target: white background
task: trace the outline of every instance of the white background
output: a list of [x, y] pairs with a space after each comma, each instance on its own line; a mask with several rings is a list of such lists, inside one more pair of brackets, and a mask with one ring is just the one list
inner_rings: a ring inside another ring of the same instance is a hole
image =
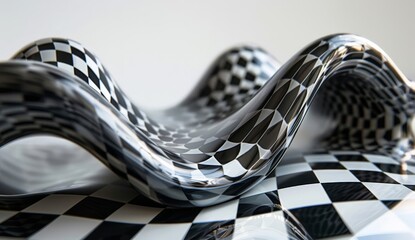
[[0, 7], [0, 60], [7, 60], [19, 49], [33, 40], [46, 37], [65, 37], [79, 41], [97, 55], [134, 102], [147, 108], [157, 108], [170, 106], [178, 102], [189, 93], [214, 58], [225, 49], [240, 43], [254, 43], [269, 51], [281, 62], [285, 61], [308, 43], [327, 34], [343, 32], [355, 33], [373, 41], [386, 51], [404, 73], [410, 78], [415, 79], [414, 57], [415, 53], [415, 1], [411, 0], [402, 1], [358, 0], [339, 1], [327, 0], [301, 1], [297, 0], [283, 1], [260, 0], [254, 1], [233, 0], [185, 1], [122, 1], [74, 0], [8, 1], [2, 0]]

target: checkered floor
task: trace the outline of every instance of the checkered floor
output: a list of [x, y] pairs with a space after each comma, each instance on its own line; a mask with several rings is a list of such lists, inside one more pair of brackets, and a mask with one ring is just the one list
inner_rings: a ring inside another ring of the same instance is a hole
[[3, 238], [56, 239], [227, 239], [308, 239], [312, 238], [361, 239], [415, 239], [415, 164], [412, 160], [401, 164], [390, 158], [385, 156], [355, 152], [322, 152], [305, 155], [286, 157], [276, 170], [275, 174], [238, 199], [208, 208], [174, 209], [166, 208], [148, 200], [140, 195], [125, 182], [121, 181], [104, 186], [87, 189], [71, 190], [50, 194], [40, 194], [27, 197], [0, 198], [0, 234]]

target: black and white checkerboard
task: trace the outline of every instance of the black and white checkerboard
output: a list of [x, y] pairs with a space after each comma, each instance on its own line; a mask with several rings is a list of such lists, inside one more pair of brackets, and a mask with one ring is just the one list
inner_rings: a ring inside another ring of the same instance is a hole
[[36, 239], [170, 239], [298, 239], [334, 237], [340, 239], [415, 239], [415, 164], [413, 160], [401, 164], [389, 157], [375, 154], [354, 152], [334, 152], [330, 151], [311, 154], [285, 157], [274, 173], [256, 187], [237, 199], [215, 206], [204, 208], [174, 209], [164, 207], [140, 195], [124, 181], [90, 189], [83, 189], [24, 197], [0, 198], [0, 236]]
[[[384, 52], [368, 40], [351, 34], [338, 34], [324, 37], [313, 42], [280, 67], [270, 55], [256, 47], [239, 47], [226, 52], [215, 61], [195, 91], [181, 104], [168, 110], [155, 113], [145, 113], [135, 106], [116, 84], [96, 56], [74, 40], [52, 38], [36, 41], [20, 51], [13, 60], [0, 65], [0, 91], [4, 97], [0, 99], [0, 120], [6, 124], [0, 130], [0, 145], [25, 135], [49, 133], [68, 139], [81, 145], [120, 176], [126, 179], [141, 193], [157, 202], [176, 207], [203, 207], [225, 202], [241, 195], [260, 182], [273, 171], [295, 136], [304, 118], [314, 112], [321, 118], [333, 121], [335, 128], [321, 124], [317, 131], [326, 135], [326, 139], [312, 138], [307, 141], [328, 145], [331, 149], [376, 150], [393, 155], [398, 151], [398, 155], [412, 149], [410, 122], [415, 112], [415, 97], [413, 85], [397, 68]], [[317, 106], [318, 111], [313, 111], [313, 106]]]
[[[411, 153], [413, 147], [411, 122], [415, 113], [414, 87], [377, 46], [365, 39], [352, 35], [330, 35], [316, 41], [298, 53], [275, 73], [279, 66], [272, 57], [257, 47], [242, 47], [230, 50], [217, 59], [192, 95], [178, 106], [157, 114], [146, 114], [129, 101], [97, 58], [75, 41], [64, 39], [44, 39], [29, 45], [16, 55], [15, 60], [0, 64], [0, 122], [0, 143], [4, 144], [17, 138], [35, 133], [49, 133], [71, 140], [85, 148], [121, 177], [126, 178], [135, 189], [122, 180], [98, 187], [93, 186], [49, 193], [0, 197], [0, 235], [5, 238], [54, 239], [97, 239], [104, 238], [127, 239], [250, 239], [254, 238], [275, 239], [348, 238], [364, 239], [415, 238], [414, 208], [415, 166]], [[298, 155], [288, 154], [278, 168], [274, 170], [292, 141], [309, 107], [311, 112], [336, 123], [335, 128], [328, 131], [319, 125], [318, 132], [329, 133], [321, 143], [316, 136], [307, 142], [319, 142], [321, 146], [343, 151], [324, 151]], [[310, 104], [315, 96], [317, 111], [313, 112]], [[180, 209], [165, 207], [159, 203], [188, 208]]]

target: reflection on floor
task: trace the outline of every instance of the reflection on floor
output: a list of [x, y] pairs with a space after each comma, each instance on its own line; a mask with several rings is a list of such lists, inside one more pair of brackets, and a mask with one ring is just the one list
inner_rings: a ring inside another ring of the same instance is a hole
[[166, 208], [142, 197], [125, 182], [120, 180], [110, 184], [79, 188], [51, 193], [0, 198], [0, 236], [40, 239], [55, 239], [64, 237], [70, 239], [96, 239], [102, 237], [121, 239], [250, 239], [305, 239], [333, 237], [337, 238], [376, 239], [415, 239], [415, 162], [407, 161], [404, 166], [391, 158], [375, 154], [355, 152], [336, 152], [330, 151], [286, 157], [276, 170], [274, 175], [270, 176], [262, 183], [239, 198], [216, 206], [206, 208], [178, 209]]

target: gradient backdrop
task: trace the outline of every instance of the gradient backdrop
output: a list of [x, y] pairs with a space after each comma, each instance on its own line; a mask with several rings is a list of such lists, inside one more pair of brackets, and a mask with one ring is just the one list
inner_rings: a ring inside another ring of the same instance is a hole
[[288, 1], [254, 0], [168, 1], [153, 0], [143, 1], [118, 1], [78, 0], [56, 1], [52, 0], [30, 1], [2, 1], [0, 11], [0, 60], [6, 60], [22, 47], [33, 40], [46, 37], [62, 37], [74, 39], [82, 43], [99, 57], [131, 99], [141, 106], [148, 108], [158, 108], [170, 106], [178, 102], [188, 94], [214, 58], [224, 50], [236, 44], [251, 43], [259, 45], [270, 52], [282, 63], [311, 41], [328, 34], [343, 32], [353, 33], [366, 37], [381, 46], [409, 78], [415, 79], [415, 12], [415, 1], [411, 0], [391, 1], [365, 0], [334, 1], [330, 0], [307, 1], [294, 0]]

